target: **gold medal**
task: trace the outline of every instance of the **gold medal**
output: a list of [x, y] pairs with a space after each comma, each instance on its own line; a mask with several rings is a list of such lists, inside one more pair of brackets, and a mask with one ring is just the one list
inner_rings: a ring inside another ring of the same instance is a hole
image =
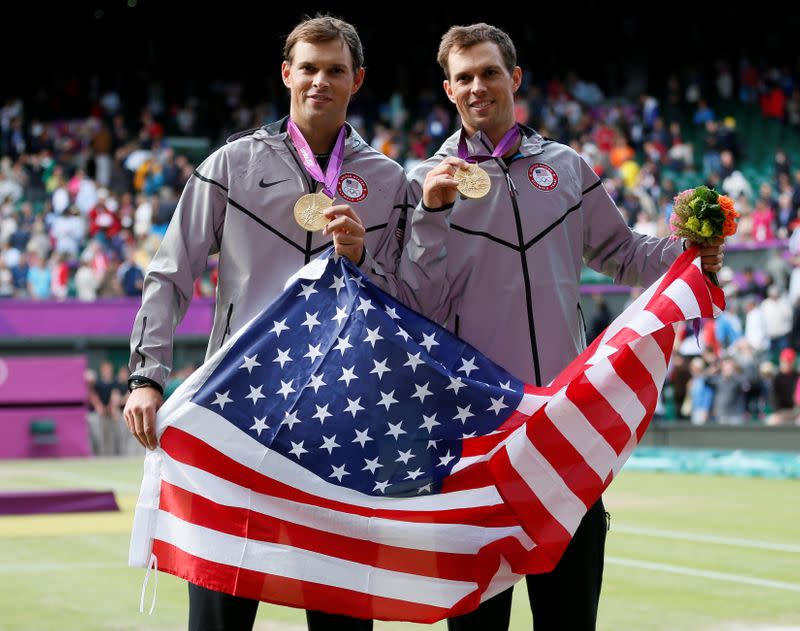
[[476, 164], [471, 163], [465, 168], [458, 168], [454, 174], [454, 178], [458, 183], [458, 191], [465, 197], [476, 199], [481, 198], [487, 194], [491, 187], [490, 177], [486, 171]]
[[332, 206], [333, 200], [320, 191], [315, 193], [306, 194], [299, 198], [294, 207], [294, 217], [299, 226], [308, 231], [314, 232], [320, 230], [326, 226], [330, 220], [323, 214], [326, 209]]

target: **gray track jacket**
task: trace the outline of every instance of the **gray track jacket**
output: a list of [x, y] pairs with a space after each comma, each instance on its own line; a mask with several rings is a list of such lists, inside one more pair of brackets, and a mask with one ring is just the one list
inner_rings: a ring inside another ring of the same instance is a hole
[[[141, 307], [135, 320], [131, 338], [130, 373], [152, 379], [163, 386], [171, 370], [174, 331], [186, 312], [193, 292], [193, 281], [205, 270], [208, 254], [219, 252], [219, 276], [213, 327], [207, 351], [207, 358], [231, 335], [280, 295], [286, 279], [332, 243], [329, 237], [307, 232], [294, 223], [293, 206], [301, 195], [322, 188], [306, 173], [285, 130], [285, 119], [270, 125], [236, 135], [204, 161], [187, 184], [160, 247], [146, 272]], [[362, 265], [369, 274], [385, 258], [383, 268], [392, 273], [397, 250], [395, 230], [406, 201], [407, 180], [401, 167], [372, 148], [348, 125], [344, 159], [334, 204], [350, 204], [367, 228], [366, 245], [369, 254]]]
[[[680, 242], [647, 237], [631, 231], [596, 175], [574, 150], [562, 144], [545, 139], [532, 130], [523, 127], [524, 138], [518, 153], [507, 166], [502, 160], [490, 160], [481, 165], [491, 176], [492, 190], [481, 200], [458, 198], [453, 208], [431, 213], [418, 204], [412, 215], [409, 238], [399, 271], [416, 290], [409, 297], [403, 283], [389, 280], [390, 290], [430, 317], [437, 320], [520, 379], [533, 384], [546, 385], [586, 347], [584, 323], [580, 307], [580, 273], [583, 263], [623, 284], [652, 284], [681, 253]], [[445, 142], [437, 153], [410, 173], [410, 201], [421, 200], [425, 174], [448, 155], [457, 155], [458, 132]], [[491, 154], [492, 144], [478, 132], [469, 142], [470, 153]]]

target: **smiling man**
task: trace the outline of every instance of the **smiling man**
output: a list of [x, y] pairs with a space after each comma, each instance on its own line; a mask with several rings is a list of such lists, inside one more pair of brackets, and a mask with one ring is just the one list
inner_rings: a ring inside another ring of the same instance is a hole
[[[364, 80], [362, 45], [352, 24], [327, 16], [305, 20], [292, 31], [286, 41], [280, 75], [290, 94], [290, 116], [274, 123], [237, 134], [204, 161], [187, 184], [161, 246], [148, 269], [144, 282], [143, 301], [131, 334], [130, 396], [123, 415], [131, 432], [146, 448], [156, 449], [155, 414], [163, 402], [163, 387], [171, 370], [174, 331], [186, 311], [193, 292], [193, 282], [204, 272], [208, 255], [219, 251], [219, 277], [213, 326], [207, 351], [207, 357], [282, 293], [286, 279], [333, 242], [336, 251], [372, 272], [377, 260], [394, 257], [397, 250], [395, 227], [405, 204], [407, 181], [401, 167], [370, 147], [345, 121], [348, 104]], [[215, 591], [213, 576], [205, 586], [190, 584], [189, 630], [239, 630], [252, 628], [258, 602]], [[372, 629], [372, 622], [308, 611], [309, 629]], [[391, 272], [393, 264], [387, 259], [385, 269]]]
[[[403, 255], [426, 261], [426, 283], [416, 292], [417, 308], [436, 319], [524, 382], [545, 386], [586, 347], [585, 325], [580, 305], [580, 272], [584, 263], [626, 285], [652, 284], [682, 252], [680, 242], [652, 238], [632, 232], [591, 168], [571, 149], [515, 122], [513, 100], [522, 78], [513, 43], [504, 31], [486, 24], [452, 27], [442, 38], [437, 59], [445, 73], [444, 91], [460, 115], [462, 126], [434, 155], [411, 173], [411, 194], [420, 201], [413, 214], [409, 242]], [[563, 557], [552, 572], [526, 577], [536, 631], [555, 630], [585, 631], [595, 628], [601, 583], [607, 522], [601, 499], [586, 514]], [[474, 612], [448, 622], [451, 631], [508, 629], [512, 593], [509, 589], [487, 600]], [[719, 271], [722, 260], [721, 246], [701, 249], [704, 270]]]

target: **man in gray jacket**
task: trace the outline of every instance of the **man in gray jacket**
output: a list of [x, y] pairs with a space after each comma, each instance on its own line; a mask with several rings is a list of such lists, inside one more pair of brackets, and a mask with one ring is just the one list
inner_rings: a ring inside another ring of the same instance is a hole
[[[681, 243], [632, 233], [592, 169], [572, 149], [515, 123], [513, 95], [522, 81], [514, 47], [506, 32], [485, 24], [451, 28], [442, 39], [437, 60], [445, 71], [444, 89], [461, 116], [462, 130], [447, 139], [435, 155], [410, 173], [412, 199], [420, 200], [414, 211], [399, 273], [408, 261], [421, 262], [426, 273], [418, 278], [412, 306], [437, 320], [523, 381], [545, 386], [586, 347], [585, 326], [580, 305], [580, 273], [583, 263], [623, 284], [652, 284], [680, 254]], [[558, 565], [551, 573], [528, 576], [528, 591], [536, 629], [581, 631], [595, 628], [603, 565], [606, 516], [601, 500], [591, 507]], [[450, 630], [506, 630], [510, 620], [511, 589], [486, 600], [477, 611], [449, 621]], [[490, 185], [477, 181], [465, 191], [473, 196], [485, 191], [483, 198], [456, 197], [461, 173], [456, 173], [466, 159], [479, 160]], [[721, 245], [701, 249], [704, 270], [719, 271], [722, 261]], [[402, 286], [393, 287], [389, 288], [407, 300]]]
[[[236, 135], [204, 161], [187, 184], [158, 252], [146, 272], [141, 309], [136, 318], [131, 339], [131, 394], [123, 414], [131, 432], [146, 448], [156, 448], [155, 415], [162, 402], [163, 387], [171, 369], [174, 330], [184, 315], [192, 295], [194, 280], [204, 271], [209, 253], [219, 252], [219, 277], [213, 326], [206, 357], [282, 293], [285, 280], [333, 241], [336, 252], [363, 266], [368, 273], [379, 268], [377, 261], [385, 259], [385, 269], [391, 273], [397, 250], [395, 231], [400, 213], [405, 209], [407, 180], [401, 167], [370, 147], [345, 121], [348, 103], [364, 79], [363, 54], [358, 36], [351, 24], [329, 17], [319, 17], [300, 23], [286, 39], [282, 77], [292, 96], [288, 119]], [[190, 584], [189, 629], [251, 629], [258, 603]], [[302, 196], [322, 191], [336, 203], [325, 212], [330, 221], [321, 233], [306, 231], [296, 222], [292, 209]], [[372, 629], [372, 622], [308, 611], [309, 629]]]

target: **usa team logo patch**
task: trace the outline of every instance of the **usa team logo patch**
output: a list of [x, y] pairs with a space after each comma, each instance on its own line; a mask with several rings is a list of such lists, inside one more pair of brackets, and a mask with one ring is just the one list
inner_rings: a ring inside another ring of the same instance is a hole
[[360, 202], [364, 200], [368, 194], [368, 188], [366, 182], [358, 175], [351, 173], [346, 173], [341, 175], [338, 181], [337, 190], [339, 196], [351, 203]]
[[530, 166], [528, 174], [529, 179], [533, 186], [544, 191], [553, 191], [557, 186], [559, 181], [556, 172], [548, 165], [541, 163], [537, 163]]

